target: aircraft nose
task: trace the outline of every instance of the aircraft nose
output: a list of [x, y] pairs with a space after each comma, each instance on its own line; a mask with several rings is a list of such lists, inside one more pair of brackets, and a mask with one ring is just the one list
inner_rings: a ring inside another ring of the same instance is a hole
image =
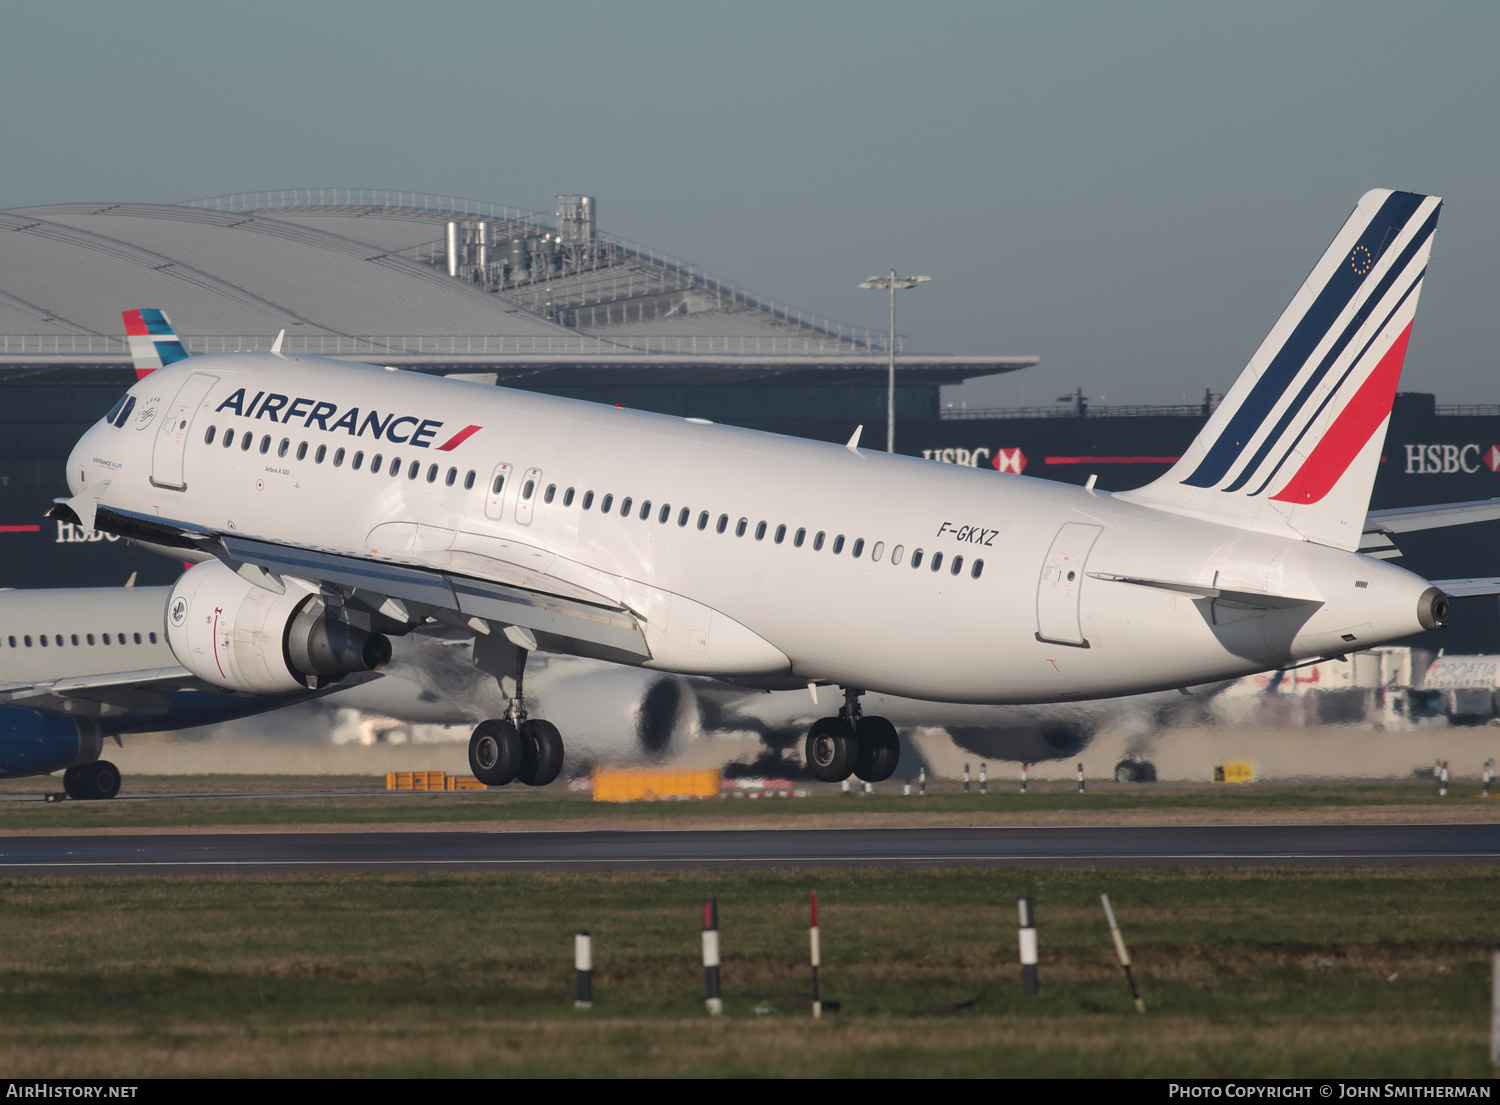
[[89, 471], [93, 454], [92, 443], [98, 431], [97, 427], [92, 427], [78, 439], [69, 455], [65, 476], [71, 494], [76, 496], [87, 490], [89, 483]]

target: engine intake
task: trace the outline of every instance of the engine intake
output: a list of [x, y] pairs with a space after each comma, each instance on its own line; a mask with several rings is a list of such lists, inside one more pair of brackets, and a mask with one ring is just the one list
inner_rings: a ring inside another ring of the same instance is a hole
[[285, 594], [278, 595], [255, 586], [217, 561], [206, 561], [186, 571], [173, 588], [166, 607], [167, 642], [180, 663], [199, 678], [226, 689], [271, 694], [325, 686], [355, 672], [379, 670], [391, 659], [389, 639], [349, 624], [331, 613], [316, 589], [304, 581], [287, 576]]
[[1430, 587], [1418, 598], [1418, 621], [1425, 630], [1441, 629], [1447, 626], [1450, 613], [1450, 601], [1448, 596], [1437, 587]]

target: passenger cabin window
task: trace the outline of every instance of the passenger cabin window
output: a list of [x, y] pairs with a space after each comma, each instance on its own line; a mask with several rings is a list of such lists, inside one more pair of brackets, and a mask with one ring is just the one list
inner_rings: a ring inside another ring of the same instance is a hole
[[253, 434], [247, 430], [241, 434], [241, 447], [242, 451], [249, 451], [253, 443]]
[[819, 551], [823, 548], [825, 537], [825, 531], [820, 531], [814, 536], [813, 547], [814, 551]]
[[[430, 484], [435, 482], [439, 473], [439, 466], [433, 463], [429, 468], [426, 481]], [[450, 485], [452, 480], [450, 476]]]
[[205, 434], [204, 441], [205, 445], [210, 445], [214, 443], [216, 432], [216, 426], [209, 426]]
[[364, 455], [362, 451], [356, 451], [351, 461], [351, 469], [357, 471], [361, 469], [364, 459]]
[[729, 520], [727, 514], [721, 514], [716, 525], [716, 532], [721, 535], [726, 531]]
[[962, 569], [964, 559], [961, 555], [957, 555], [953, 559], [950, 570], [950, 573], [954, 576], [959, 575]]
[[939, 551], [933, 554], [930, 571], [936, 572], [940, 570], [943, 560], [943, 553]]
[[268, 435], [264, 435], [259, 448], [259, 452], [263, 455], [267, 454], [269, 451], [271, 443], [271, 437]]
[[[419, 460], [414, 460], [409, 463], [407, 477], [409, 481], [417, 478], [421, 471], [421, 464]], [[393, 461], [393, 468], [397, 468], [400, 466]]]
[[495, 476], [492, 483], [491, 496], [499, 496], [503, 491], [505, 480], [505, 475], [501, 473]]
[[590, 490], [585, 493], [581, 505], [581, 509], [585, 511], [589, 510], [592, 504], [594, 497], [594, 493]]
[[658, 519], [659, 524], [665, 524], [669, 521], [671, 513], [671, 508], [669, 504], [663, 504], [660, 509]]
[[788, 528], [783, 524], [777, 526], [778, 527], [775, 533], [774, 542], [779, 545], [779, 544], [783, 543]]
[[876, 542], [871, 551], [871, 557], [872, 561], [877, 562], [881, 559], [884, 550], [884, 546], [883, 542]]
[[283, 438], [279, 445], [277, 454], [279, 458], [284, 458], [288, 453], [290, 446], [290, 442], [288, 438]]
[[649, 499], [642, 502], [638, 515], [639, 520], [647, 520], [651, 512], [651, 503]]
[[611, 510], [613, 503], [613, 494], [606, 493], [601, 501], [601, 513], [607, 514]]
[[79, 646], [79, 639], [77, 634], [71, 634], [70, 637], [71, 644], [74, 646]]
[[706, 529], [710, 516], [708, 511], [702, 511], [699, 516], [697, 524], [697, 528], [700, 532]]
[[[94, 646], [96, 642], [93, 634], [86, 634], [86, 641], [89, 646]], [[11, 645], [14, 646], [14, 638], [11, 638]]]
[[[372, 458], [370, 464], [370, 470], [372, 474], [379, 474], [383, 466], [383, 454], [376, 453]], [[357, 469], [358, 464], [354, 465]]]
[[544, 493], [543, 500], [545, 504], [551, 504], [554, 500], [557, 489], [556, 484], [549, 485]]
[[450, 467], [445, 478], [445, 486], [450, 487], [455, 485], [457, 478], [458, 470], [454, 467]]
[[628, 517], [631, 511], [632, 502], [632, 498], [628, 496], [623, 499], [620, 512], [622, 517]]
[[920, 567], [923, 559], [923, 550], [919, 548], [913, 551], [910, 564], [915, 569]]
[[233, 445], [236, 436], [232, 430], [226, 430], [223, 440], [223, 447], [227, 449]]
[[299, 462], [305, 460], [308, 450], [308, 444], [305, 442], [300, 442], [296, 452], [296, 458]]
[[527, 480], [523, 486], [521, 498], [528, 501], [531, 499], [535, 489], [535, 482], [531, 480]]
[[679, 513], [678, 523], [679, 528], [686, 527], [690, 517], [690, 510], [684, 506]]
[[345, 455], [345, 450], [341, 447], [335, 450], [333, 461], [333, 467], [339, 467], [342, 465]]
[[794, 547], [801, 548], [805, 540], [807, 531], [803, 528], [799, 528], [796, 533], [793, 541]]
[[563, 507], [570, 507], [574, 500], [575, 494], [575, 490], [573, 487], [569, 487], [564, 493], [563, 500]]
[[471, 490], [476, 480], [476, 472], [470, 469], [466, 474], [463, 486], [465, 490]]
[[982, 574], [984, 563], [983, 559], [976, 559], [971, 569], [971, 578], [977, 580]]
[[757, 525], [755, 532], [755, 539], [758, 541], [763, 540], [767, 531], [767, 523], [764, 521], [760, 521]]
[[841, 554], [845, 541], [844, 535], [840, 534], [835, 537], [832, 548], [832, 552], [836, 555]]
[[891, 563], [898, 566], [901, 564], [904, 552], [904, 546], [898, 545], [892, 549], [891, 556]]
[[315, 463], [322, 464], [327, 456], [327, 449], [326, 445], [319, 445], [314, 455]]
[[743, 517], [738, 520], [736, 526], [735, 533], [737, 537], [743, 537], [747, 531], [748, 525], [748, 519]]
[[863, 539], [856, 539], [853, 546], [851, 554], [853, 558], [859, 558], [862, 554], [865, 543]]

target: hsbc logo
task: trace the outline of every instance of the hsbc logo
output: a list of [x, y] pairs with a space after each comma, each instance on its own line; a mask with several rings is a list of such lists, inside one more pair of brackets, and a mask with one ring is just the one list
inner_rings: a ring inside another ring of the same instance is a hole
[[1476, 473], [1485, 467], [1493, 473], [1500, 473], [1500, 446], [1493, 445], [1484, 451], [1478, 444], [1405, 444], [1406, 463], [1404, 474], [1439, 474]]
[[999, 472], [1005, 473], [1022, 474], [1028, 461], [1020, 447], [995, 449], [981, 448], [972, 450], [960, 448], [928, 449], [922, 451], [922, 458], [946, 463], [978, 468], [983, 463]]

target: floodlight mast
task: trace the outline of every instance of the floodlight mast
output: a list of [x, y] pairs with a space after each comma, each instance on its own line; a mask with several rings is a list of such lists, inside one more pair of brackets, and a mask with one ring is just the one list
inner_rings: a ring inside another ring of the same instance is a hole
[[933, 279], [926, 275], [898, 277], [894, 268], [887, 276], [872, 276], [858, 286], [863, 289], [888, 290], [890, 295], [888, 352], [889, 360], [887, 406], [887, 433], [886, 452], [894, 453], [895, 413], [895, 360], [896, 354], [895, 291], [914, 287], [920, 283], [929, 282]]

